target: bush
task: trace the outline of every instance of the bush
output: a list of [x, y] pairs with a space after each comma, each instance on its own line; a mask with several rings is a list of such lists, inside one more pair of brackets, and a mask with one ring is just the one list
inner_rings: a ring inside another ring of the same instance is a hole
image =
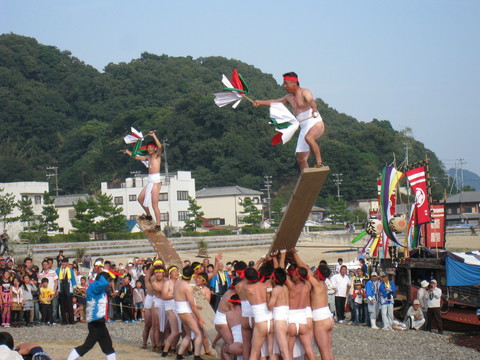
[[60, 234], [53, 236], [51, 236], [47, 237], [47, 241], [44, 243], [56, 243], [77, 242], [86, 242], [90, 241], [90, 239], [89, 234], [85, 233], [72, 233], [68, 234]]
[[48, 235], [44, 233], [40, 232], [22, 232], [19, 234], [19, 238], [23, 241], [27, 241], [29, 243], [47, 243], [48, 241]]
[[137, 232], [133, 233], [129, 232], [108, 232], [106, 233], [105, 234], [106, 240], [122, 240], [141, 239], [145, 239], [146, 235], [142, 232]]
[[275, 231], [275, 229], [263, 229], [259, 227], [247, 225], [242, 228], [242, 234], [251, 234], [270, 233], [274, 233]]

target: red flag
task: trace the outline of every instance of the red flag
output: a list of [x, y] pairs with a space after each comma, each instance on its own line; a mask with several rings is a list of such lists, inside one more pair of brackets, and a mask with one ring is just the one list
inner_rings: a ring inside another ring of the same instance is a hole
[[417, 219], [416, 223], [417, 225], [430, 222], [430, 210], [427, 187], [426, 182], [426, 176], [425, 167], [421, 166], [407, 171], [405, 173], [409, 181], [411, 186], [415, 193], [415, 200]]
[[241, 90], [245, 90], [243, 83], [240, 78], [239, 74], [236, 68], [234, 68], [231, 77], [231, 84], [232, 84], [234, 88]]

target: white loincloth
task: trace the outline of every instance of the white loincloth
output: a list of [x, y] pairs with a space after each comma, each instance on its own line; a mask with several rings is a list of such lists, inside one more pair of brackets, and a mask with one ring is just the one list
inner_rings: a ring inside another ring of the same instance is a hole
[[167, 318], [165, 312], [165, 304], [163, 299], [154, 296], [154, 299], [153, 299], [155, 306], [158, 310], [159, 323], [159, 327], [161, 332], [164, 332], [167, 320]]
[[176, 312], [179, 314], [188, 313], [192, 313], [192, 310], [188, 301], [176, 301], [175, 306], [176, 304]]
[[263, 322], [267, 321], [268, 322], [273, 319], [273, 315], [271, 311], [268, 308], [266, 303], [260, 303], [262, 304], [251, 305], [252, 309], [254, 315], [255, 323]]
[[309, 152], [310, 148], [308, 144], [305, 140], [305, 137], [311, 128], [317, 123], [323, 121], [320, 114], [315, 118], [312, 117], [312, 109], [309, 109], [295, 116], [300, 124], [300, 131], [297, 142], [296, 152]]
[[284, 321], [288, 322], [289, 316], [289, 306], [287, 305], [283, 305], [285, 306], [281, 306], [275, 307], [273, 309], [273, 319], [276, 321]]
[[239, 343], [243, 344], [243, 341], [241, 329], [241, 324], [239, 324], [232, 327], [231, 330], [233, 337], [233, 342], [235, 343]]
[[296, 328], [296, 333], [298, 336], [299, 330], [299, 326], [302, 325], [306, 325], [307, 323], [307, 317], [306, 310], [305, 308], [303, 309], [290, 309], [289, 312], [289, 316], [288, 320], [289, 324], [295, 324]]
[[150, 309], [152, 308], [153, 300], [153, 296], [149, 294], [146, 294], [145, 300], [144, 303], [144, 309]]
[[217, 310], [215, 314], [214, 321], [214, 325], [227, 325], [227, 321], [226, 314]]
[[160, 173], [156, 173], [154, 174], [149, 174], [148, 177], [148, 183], [145, 188], [146, 188], [143, 204], [144, 207], [149, 207], [151, 204], [153, 186], [155, 183], [159, 183], [161, 182]]
[[246, 317], [250, 318], [254, 316], [251, 305], [250, 304], [248, 300], [241, 300], [242, 313], [242, 317]]
[[327, 306], [313, 310], [313, 320], [315, 321], [319, 321], [324, 320], [330, 318], [332, 318], [332, 314], [329, 308], [329, 306]]

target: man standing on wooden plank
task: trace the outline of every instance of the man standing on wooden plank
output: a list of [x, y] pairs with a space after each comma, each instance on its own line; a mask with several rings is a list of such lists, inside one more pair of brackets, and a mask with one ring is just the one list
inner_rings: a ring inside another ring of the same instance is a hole
[[[145, 211], [146, 215], [139, 216], [141, 220], [147, 220], [151, 221], [152, 218], [149, 206], [151, 202], [155, 215], [156, 222], [154, 227], [152, 227], [150, 231], [156, 232], [161, 231], [160, 220], [160, 211], [158, 205], [159, 192], [161, 187], [160, 176], [160, 171], [162, 146], [154, 131], [150, 131], [148, 135], [154, 139], [154, 143], [147, 144], [147, 148], [148, 156], [135, 155], [135, 159], [141, 161], [147, 161], [149, 170], [148, 183], [142, 190], [138, 197], [138, 201]], [[132, 155], [132, 152], [128, 150], [122, 150], [122, 152], [130, 156]]]
[[254, 107], [263, 106], [269, 106], [273, 103], [277, 103], [290, 104], [295, 111], [295, 115], [300, 124], [300, 132], [297, 143], [296, 151], [297, 155], [297, 159], [300, 169], [308, 168], [308, 158], [311, 151], [316, 159], [315, 167], [320, 168], [324, 166], [322, 160], [319, 146], [317, 141], [324, 133], [324, 123], [318, 111], [315, 100], [310, 90], [300, 87], [297, 74], [292, 71], [283, 75], [284, 79], [283, 85], [288, 94], [279, 99], [265, 100], [258, 100], [253, 103]]

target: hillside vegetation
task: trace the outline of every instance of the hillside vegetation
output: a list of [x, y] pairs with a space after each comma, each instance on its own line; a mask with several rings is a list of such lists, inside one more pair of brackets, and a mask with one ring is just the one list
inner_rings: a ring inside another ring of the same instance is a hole
[[[252, 97], [260, 99], [283, 96], [284, 91], [271, 75], [240, 61], [219, 57], [191, 58], [145, 53], [128, 63], [107, 64], [102, 73], [65, 51], [38, 43], [35, 39], [11, 34], [0, 34], [0, 182], [45, 180], [45, 166], [58, 166], [61, 193], [83, 193], [98, 190], [101, 181], [120, 182], [133, 171], [145, 171], [143, 165], [118, 152], [125, 147], [123, 138], [132, 126], [145, 133], [156, 129], [159, 138], [168, 140], [167, 148], [169, 171], [192, 170], [198, 188], [213, 186], [237, 185], [258, 189], [263, 188], [264, 174], [273, 176], [273, 190], [287, 197], [298, 175], [294, 154], [295, 139], [284, 146], [271, 147], [270, 140], [275, 133], [269, 123], [268, 108], [254, 108], [246, 100], [235, 110], [230, 107], [218, 108], [213, 102], [213, 93], [222, 91], [221, 74], [229, 76], [233, 68], [237, 68], [252, 89]], [[429, 156], [432, 175], [440, 182], [434, 185], [435, 196], [440, 197], [444, 186], [443, 167], [435, 155], [405, 131], [394, 130], [388, 120], [375, 120], [365, 123], [333, 109], [320, 99], [316, 99], [326, 126], [326, 133], [320, 143], [324, 159], [334, 173], [343, 173], [341, 191], [346, 200], [376, 197], [376, 178], [384, 165], [392, 162], [395, 154], [397, 162], [403, 161], [405, 142], [410, 148], [409, 158], [412, 163]], [[331, 176], [321, 196], [337, 193]]]

